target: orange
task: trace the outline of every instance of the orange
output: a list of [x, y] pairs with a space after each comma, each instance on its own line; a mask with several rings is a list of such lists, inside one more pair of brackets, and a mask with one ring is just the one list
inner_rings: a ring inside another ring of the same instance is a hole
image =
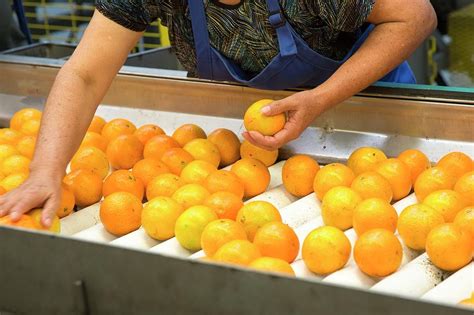
[[183, 148], [193, 156], [197, 160], [203, 160], [208, 162], [212, 164], [217, 167], [219, 166], [220, 162], [220, 153], [216, 145], [213, 144], [210, 140], [206, 139], [194, 139], [186, 144]]
[[121, 135], [111, 140], [107, 148], [106, 153], [111, 165], [115, 169], [130, 169], [139, 161], [143, 159], [143, 145], [137, 137], [133, 135]]
[[109, 142], [121, 135], [132, 135], [136, 132], [136, 127], [133, 123], [128, 120], [124, 119], [114, 119], [109, 122], [105, 124], [103, 128], [101, 133]]
[[454, 220], [454, 224], [455, 224], [460, 228], [470, 233], [473, 247], [474, 250], [474, 206], [469, 206], [458, 212]]
[[231, 168], [231, 171], [243, 182], [244, 186], [244, 198], [250, 198], [256, 196], [266, 191], [271, 180], [270, 173], [267, 167], [261, 162], [257, 160], [248, 158], [243, 158], [235, 163]]
[[464, 174], [468, 172], [473, 171], [472, 165], [473, 162], [471, 158], [465, 154], [461, 152], [451, 152], [441, 158], [438, 162], [436, 166], [444, 169], [453, 176], [457, 180]]
[[0, 196], [6, 194], [7, 191], [1, 186], [1, 175], [0, 177]]
[[106, 125], [106, 122], [102, 117], [98, 116], [94, 116], [88, 128], [88, 131], [93, 132], [95, 132], [101, 134], [105, 125]]
[[264, 165], [268, 167], [274, 164], [278, 158], [279, 150], [266, 150], [262, 148], [256, 146], [246, 140], [245, 139], [240, 147], [240, 154], [241, 158], [252, 158], [261, 161]]
[[33, 108], [25, 108], [20, 110], [15, 113], [10, 121], [10, 128], [14, 130], [20, 131], [21, 128], [24, 123], [32, 119], [40, 120], [42, 116], [42, 112], [38, 110]]
[[289, 263], [281, 259], [270, 257], [260, 257], [251, 262], [248, 267], [256, 270], [268, 272], [279, 273], [295, 276], [295, 272]]
[[374, 198], [379, 198], [384, 200], [388, 202], [391, 202], [393, 195], [391, 186], [389, 181], [384, 177], [378, 173], [372, 171], [359, 174], [353, 181], [350, 187], [357, 192], [363, 199]]
[[176, 238], [182, 247], [191, 251], [197, 251], [201, 249], [201, 236], [206, 226], [213, 221], [218, 219], [213, 210], [208, 207], [200, 205], [193, 206], [184, 211], [179, 217], [176, 222], [175, 231]]
[[20, 131], [23, 135], [36, 136], [38, 135], [40, 128], [41, 123], [40, 120], [36, 119], [33, 119], [26, 121], [22, 126], [20, 130]]
[[18, 131], [12, 129], [6, 128], [2, 128], [4, 129], [0, 129], [0, 145], [3, 144], [9, 144], [15, 146], [22, 136], [22, 134]]
[[220, 166], [225, 167], [232, 164], [240, 159], [240, 149], [241, 145], [237, 135], [230, 130], [222, 128], [214, 130], [208, 137], [208, 140], [212, 142], [218, 149], [221, 157]]
[[104, 152], [106, 152], [108, 141], [105, 137], [98, 133], [88, 131], [85, 136], [80, 146], [81, 148], [88, 147], [95, 147], [99, 149]]
[[31, 160], [23, 156], [19, 155], [13, 155], [9, 157], [3, 160], [3, 161], [0, 165], [0, 172], [1, 172], [6, 176], [16, 173], [25, 173], [29, 172], [29, 168], [31, 161]]
[[239, 210], [237, 214], [236, 221], [244, 225], [249, 241], [253, 241], [256, 233], [258, 229], [259, 229], [267, 223], [275, 221], [281, 222], [282, 220], [281, 216], [277, 208], [274, 207], [271, 203], [264, 201], [253, 201], [246, 204]]
[[29, 172], [25, 172], [27, 173], [15, 173], [7, 176], [3, 179], [0, 182], [0, 186], [7, 192], [11, 191], [17, 188], [28, 178], [29, 174]]
[[282, 169], [282, 179], [285, 189], [292, 194], [298, 197], [303, 197], [313, 192], [313, 185], [315, 177], [320, 168], [318, 162], [306, 155], [295, 155], [286, 161]]
[[388, 180], [391, 186], [393, 195], [393, 200], [397, 201], [405, 197], [410, 193], [412, 186], [411, 175], [410, 170], [406, 164], [399, 160], [395, 158], [390, 158], [380, 163], [376, 166], [375, 171], [384, 177]]
[[411, 177], [413, 186], [416, 180], [421, 173], [425, 170], [431, 167], [430, 161], [426, 155], [422, 152], [416, 149], [409, 149], [402, 152], [397, 158], [406, 164], [410, 170]]
[[181, 148], [171, 148], [163, 153], [161, 160], [168, 168], [171, 172], [179, 176], [184, 168], [191, 162], [194, 160], [193, 156], [183, 149]]
[[141, 219], [142, 225], [147, 234], [154, 239], [162, 241], [172, 238], [175, 234], [175, 225], [178, 218], [183, 212], [184, 210], [180, 204], [168, 197], [157, 197], [148, 202], [143, 209]]
[[321, 214], [325, 225], [333, 226], [343, 230], [351, 228], [353, 221], [353, 213], [355, 209], [362, 201], [362, 199], [359, 194], [350, 188], [343, 186], [339, 186], [333, 188], [326, 193], [322, 201], [322, 206]]
[[257, 230], [253, 242], [257, 247], [263, 256], [278, 258], [283, 260], [289, 263], [293, 262], [298, 254], [300, 245], [299, 240], [294, 230], [284, 223], [278, 221], [274, 221], [266, 224]]
[[473, 171], [466, 173], [458, 179], [456, 183], [455, 182], [454, 190], [462, 194], [465, 198], [469, 205], [474, 205], [474, 171]]
[[221, 192], [216, 192], [212, 194], [205, 200], [204, 204], [214, 210], [220, 219], [228, 219], [235, 220], [238, 212], [244, 205], [242, 201], [239, 197], [232, 193], [224, 191], [219, 191]]
[[183, 206], [184, 209], [188, 209], [189, 207], [198, 205], [202, 205], [206, 199], [210, 196], [210, 193], [202, 186], [195, 184], [187, 184], [182, 186], [175, 191], [172, 196], [173, 199]]
[[213, 257], [216, 252], [221, 246], [230, 241], [235, 240], [247, 240], [247, 236], [244, 228], [241, 224], [229, 219], [220, 219], [211, 222], [205, 227], [201, 236], [201, 246], [205, 254], [209, 257]]
[[153, 158], [161, 161], [162, 156], [168, 149], [172, 148], [176, 148], [180, 147], [178, 143], [172, 138], [164, 134], [155, 136], [148, 140], [144, 148], [144, 158]]
[[136, 196], [139, 200], [143, 200], [144, 193], [145, 189], [143, 182], [139, 179], [135, 177], [131, 171], [125, 170], [117, 170], [110, 174], [105, 180], [103, 184], [103, 196], [106, 197], [116, 192], [127, 192], [131, 193]]
[[402, 259], [403, 253], [401, 244], [397, 237], [391, 232], [385, 229], [373, 229], [362, 234], [356, 242], [354, 248], [354, 258], [356, 263], [361, 271], [370, 276], [377, 277], [385, 277], [395, 272], [400, 267]]
[[3, 225], [12, 226], [18, 228], [37, 230], [37, 225], [32, 217], [31, 217], [27, 215], [23, 214], [17, 222], [13, 222], [10, 217], [10, 215], [5, 216], [0, 218], [0, 226]]
[[62, 218], [72, 213], [74, 209], [75, 205], [75, 199], [74, 195], [70, 189], [63, 182], [61, 189], [61, 199], [60, 204], [56, 212], [57, 216], [60, 218]]
[[286, 122], [286, 117], [284, 113], [279, 114], [272, 116], [266, 116], [260, 111], [266, 106], [273, 102], [273, 100], [267, 99], [263, 99], [254, 103], [249, 107], [245, 113], [244, 118], [244, 124], [245, 128], [249, 131], [256, 131], [266, 136], [271, 136], [283, 129]]
[[358, 236], [359, 236], [369, 230], [377, 228], [384, 228], [394, 233], [397, 227], [398, 214], [393, 206], [385, 200], [378, 198], [370, 198], [362, 201], [355, 209], [353, 215], [353, 227]]
[[16, 146], [16, 148], [19, 152], [22, 155], [26, 157], [31, 160], [32, 159], [33, 159], [36, 143], [36, 136], [23, 136], [18, 142]]
[[100, 219], [105, 228], [110, 233], [119, 236], [127, 234], [139, 228], [141, 224], [142, 202], [134, 195], [127, 192], [115, 192], [105, 198], [100, 207]]
[[342, 164], [338, 163], [333, 163], [325, 166], [318, 171], [315, 177], [313, 184], [313, 188], [315, 192], [318, 199], [322, 200], [325, 194], [332, 188], [339, 186], [343, 186], [350, 187], [355, 176], [352, 170], [348, 167]]
[[437, 167], [433, 167], [422, 172], [418, 177], [414, 185], [414, 189], [416, 196], [419, 201], [423, 201], [426, 196], [435, 191], [445, 189], [452, 189], [455, 183], [455, 180], [445, 169]]
[[52, 225], [48, 228], [44, 227], [41, 220], [42, 214], [42, 209], [34, 209], [27, 213], [28, 217], [29, 216], [33, 219], [36, 225], [36, 229], [41, 230], [49, 231], [55, 233], [60, 233], [60, 221], [58, 216], [57, 215], [53, 218]]
[[455, 191], [451, 190], [439, 190], [429, 194], [423, 201], [423, 204], [427, 205], [441, 213], [444, 217], [444, 221], [448, 223], [453, 221], [457, 213], [467, 206], [467, 202], [461, 194]]
[[79, 150], [73, 157], [70, 164], [71, 171], [74, 171], [80, 169], [88, 170], [93, 172], [100, 176], [103, 180], [109, 173], [110, 167], [109, 162], [105, 153], [99, 149], [95, 147], [86, 147]]
[[165, 134], [164, 130], [158, 126], [153, 124], [148, 124], [140, 127], [136, 130], [134, 134], [142, 143], [145, 146], [148, 141], [149, 140], [155, 136]]
[[406, 207], [400, 214], [397, 226], [399, 234], [406, 245], [415, 250], [425, 250], [426, 237], [433, 228], [444, 223], [444, 218], [438, 211], [424, 204], [417, 204]]
[[470, 233], [460, 228], [456, 225], [452, 223], [445, 223], [434, 228], [428, 235], [426, 242], [426, 251], [432, 263], [439, 268], [448, 271], [455, 271], [460, 269], [472, 261], [472, 250], [471, 237]]
[[94, 204], [100, 201], [102, 197], [102, 188], [103, 184], [100, 176], [90, 171], [84, 170], [79, 169], [70, 173], [66, 176], [64, 181], [67, 186], [72, 192], [75, 198], [76, 204], [81, 207], [86, 207]]
[[0, 144], [0, 164], [7, 158], [14, 155], [18, 155], [22, 153], [13, 145], [9, 144]]
[[361, 147], [354, 151], [349, 157], [347, 164], [348, 167], [352, 169], [355, 175], [358, 175], [362, 173], [375, 170], [376, 166], [381, 162], [388, 160], [384, 152], [379, 149], [372, 147]]
[[204, 130], [200, 127], [194, 124], [186, 124], [177, 128], [174, 132], [172, 136], [172, 138], [178, 142], [181, 147], [183, 147], [189, 142], [195, 139], [206, 139], [206, 134]]
[[229, 242], [228, 242], [219, 248], [215, 254], [212, 260], [219, 262], [228, 264], [244, 266], [248, 266], [252, 262], [261, 257], [261, 254], [256, 246], [250, 242], [246, 240], [234, 240]]
[[156, 159], [150, 158], [145, 158], [145, 159], [138, 161], [133, 167], [132, 171], [134, 176], [142, 181], [146, 188], [152, 180], [158, 176], [162, 174], [169, 173], [170, 171], [166, 165], [161, 161]]
[[161, 196], [166, 197], [170, 197], [181, 187], [183, 183], [177, 175], [170, 173], [165, 173], [155, 177], [154, 179], [150, 181], [146, 188], [146, 195], [148, 200], [151, 200], [157, 197]]
[[203, 185], [206, 178], [213, 172], [218, 169], [212, 164], [206, 161], [200, 160], [194, 160], [185, 166], [181, 173], [181, 178], [184, 183], [192, 183], [199, 184]]
[[334, 227], [328, 226], [322, 226], [311, 231], [306, 237], [303, 243], [302, 250], [302, 257], [305, 264], [309, 270], [317, 274], [325, 275], [336, 271], [344, 267], [350, 258], [351, 250], [351, 243], [345, 234], [340, 230]]
[[234, 194], [241, 199], [243, 198], [244, 194], [244, 185], [240, 178], [234, 173], [230, 171], [224, 170], [216, 170], [209, 175], [204, 181], [204, 187], [211, 193], [222, 191], [230, 192]]

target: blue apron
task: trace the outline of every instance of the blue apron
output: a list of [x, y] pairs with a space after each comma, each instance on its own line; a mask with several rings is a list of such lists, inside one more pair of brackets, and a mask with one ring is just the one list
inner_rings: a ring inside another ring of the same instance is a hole
[[[197, 73], [200, 78], [221, 81], [235, 81], [254, 88], [277, 90], [299, 87], [316, 87], [328, 79], [362, 44], [374, 27], [370, 25], [364, 30], [359, 30], [358, 39], [351, 50], [343, 60], [339, 61], [328, 58], [312, 50], [307, 44], [294, 30], [286, 20], [280, 8], [278, 0], [266, 0], [269, 16], [269, 22], [276, 31], [279, 47], [279, 53], [272, 60], [259, 74], [252, 76], [246, 73], [236, 64], [221, 54], [211, 46], [208, 32], [207, 21], [203, 0], [188, 0], [197, 60]], [[380, 81], [404, 83], [415, 83], [415, 78], [407, 62], [403, 63], [385, 76]]]

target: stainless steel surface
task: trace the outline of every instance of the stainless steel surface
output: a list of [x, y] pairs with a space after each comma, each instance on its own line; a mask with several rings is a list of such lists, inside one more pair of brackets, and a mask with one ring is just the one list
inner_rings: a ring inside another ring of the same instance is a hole
[[11, 49], [6, 51], [0, 52], [1, 54], [32, 57], [54, 59], [64, 59], [72, 55], [76, 47], [76, 45], [60, 43], [45, 42], [43, 43], [37, 43], [19, 47]]
[[179, 62], [171, 47], [166, 47], [164, 48], [158, 48], [145, 51], [129, 55], [125, 63], [126, 66], [140, 67], [160, 69], [177, 70], [184, 70], [184, 69]]

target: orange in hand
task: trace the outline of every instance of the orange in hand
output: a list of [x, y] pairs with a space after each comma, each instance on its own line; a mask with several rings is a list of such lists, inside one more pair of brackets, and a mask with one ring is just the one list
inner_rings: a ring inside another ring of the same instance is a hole
[[256, 131], [260, 133], [265, 136], [270, 136], [274, 135], [278, 132], [283, 129], [286, 122], [286, 117], [284, 113], [279, 114], [272, 116], [267, 116], [262, 113], [262, 109], [266, 106], [273, 102], [273, 100], [267, 99], [263, 99], [252, 104], [247, 110], [244, 116], [244, 125], [247, 131]]
[[75, 198], [73, 192], [64, 184], [62, 184], [61, 191], [61, 200], [60, 205], [56, 213], [59, 218], [62, 218], [72, 213], [74, 209], [75, 203]]
[[13, 222], [10, 217], [10, 215], [4, 216], [5, 217], [0, 217], [0, 225], [4, 225], [11, 226], [18, 228], [37, 230], [38, 228], [36, 223], [33, 219], [33, 218], [28, 215], [23, 214], [17, 222]]

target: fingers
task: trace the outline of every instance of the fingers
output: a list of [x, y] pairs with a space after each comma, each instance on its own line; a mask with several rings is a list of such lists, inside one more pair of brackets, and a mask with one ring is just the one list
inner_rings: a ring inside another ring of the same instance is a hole
[[56, 214], [58, 208], [60, 204], [60, 198], [58, 194], [56, 194], [50, 197], [46, 202], [43, 208], [41, 220], [42, 225], [47, 228], [49, 228], [52, 224], [54, 218]]
[[287, 100], [288, 99], [284, 99], [282, 100], [273, 102], [270, 104], [262, 108], [261, 112], [265, 115], [268, 116], [272, 116], [287, 112], [288, 111], [292, 110], [294, 108], [293, 103]]
[[265, 136], [255, 131], [251, 131], [243, 133], [243, 137], [250, 142], [255, 145], [264, 149], [269, 150], [275, 150], [279, 148], [288, 142], [292, 140], [296, 139], [297, 136], [293, 130], [285, 128], [273, 136]]
[[26, 189], [25, 191], [16, 190], [12, 194], [8, 196], [8, 201], [2, 206], [2, 210], [10, 213], [11, 220], [15, 222], [19, 220], [23, 214], [38, 206], [42, 204], [43, 201], [39, 194], [37, 194]]

